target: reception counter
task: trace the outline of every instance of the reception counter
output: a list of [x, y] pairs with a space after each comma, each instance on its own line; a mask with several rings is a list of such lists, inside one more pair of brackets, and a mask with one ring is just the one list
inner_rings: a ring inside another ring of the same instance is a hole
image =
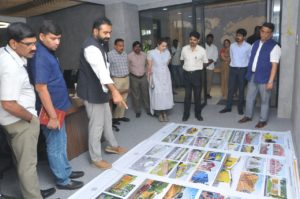
[[72, 100], [72, 107], [67, 113], [65, 120], [67, 136], [67, 147], [68, 159], [70, 160], [74, 158], [87, 151], [88, 149], [88, 118], [82, 100], [73, 97]]

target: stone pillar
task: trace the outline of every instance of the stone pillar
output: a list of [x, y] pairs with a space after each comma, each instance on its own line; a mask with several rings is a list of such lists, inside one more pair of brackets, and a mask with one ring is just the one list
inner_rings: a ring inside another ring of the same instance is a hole
[[125, 45], [125, 50], [127, 53], [131, 52], [132, 48], [132, 43], [135, 41], [140, 41], [140, 34], [139, 19], [138, 6], [133, 4], [122, 2], [123, 3], [110, 4], [106, 5], [105, 8], [106, 17], [110, 19], [113, 25], [111, 38], [110, 41], [110, 51], [113, 47], [114, 41], [116, 38], [120, 38], [124, 39]]
[[295, 68], [297, 68], [295, 61], [297, 53], [296, 52], [296, 37], [297, 31], [298, 17], [299, 0], [285, 0], [282, 5], [282, 22], [281, 29], [282, 33], [281, 42], [282, 53], [280, 65], [279, 95], [278, 100], [278, 117], [283, 118], [291, 118], [292, 109], [296, 108], [292, 106], [293, 92], [294, 86], [296, 86], [295, 81], [297, 78], [293, 79], [295, 72]]
[[[299, 104], [300, 94], [300, 67], [300, 42], [299, 38], [300, 34], [300, 20], [298, 20], [297, 33], [298, 31], [298, 39], [296, 42], [296, 54], [295, 52], [296, 57], [294, 67], [295, 65], [294, 82], [293, 96], [292, 111], [292, 120], [293, 130], [292, 128], [294, 144], [297, 156], [298, 162], [300, 159], [300, 146], [298, 145], [300, 142], [300, 122], [299, 124], [300, 118], [300, 108]], [[298, 19], [300, 18], [300, 13], [299, 11], [297, 20]], [[297, 10], [300, 10], [300, 4], [298, 5], [299, 9]]]

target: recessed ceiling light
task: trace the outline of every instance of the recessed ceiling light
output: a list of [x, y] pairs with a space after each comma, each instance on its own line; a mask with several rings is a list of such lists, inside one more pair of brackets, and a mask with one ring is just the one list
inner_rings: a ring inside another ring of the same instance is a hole
[[190, 16], [189, 14], [188, 18], [192, 18], [191, 14]]
[[179, 12], [176, 14], [180, 15], [183, 13]]
[[163, 8], [164, 9], [161, 9], [165, 11], [169, 9], [167, 8]]
[[5, 22], [0, 22], [0, 28], [7, 28], [9, 25], [9, 23]]

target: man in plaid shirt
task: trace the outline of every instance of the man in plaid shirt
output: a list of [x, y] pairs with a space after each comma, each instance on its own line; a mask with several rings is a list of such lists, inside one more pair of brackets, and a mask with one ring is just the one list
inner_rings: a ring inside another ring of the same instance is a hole
[[[115, 85], [121, 94], [125, 102], [126, 102], [128, 94], [129, 84], [129, 72], [128, 61], [126, 52], [124, 52], [124, 40], [120, 38], [119, 38], [115, 40], [114, 45], [114, 49], [109, 52], [108, 53], [108, 58], [110, 65], [110, 71], [113, 82], [114, 81]], [[125, 108], [123, 107], [118, 106], [114, 109], [113, 114], [113, 120], [114, 124], [119, 124], [119, 121], [130, 122], [129, 118], [125, 118]]]

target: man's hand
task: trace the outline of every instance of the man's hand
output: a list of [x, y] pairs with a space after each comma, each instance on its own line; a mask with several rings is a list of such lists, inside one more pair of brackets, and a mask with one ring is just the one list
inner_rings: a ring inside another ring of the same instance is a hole
[[47, 128], [52, 129], [60, 129], [59, 122], [57, 118], [50, 118], [48, 124], [47, 123]]
[[273, 86], [273, 82], [268, 82], [266, 85], [266, 89], [268, 90], [272, 90]]
[[119, 91], [118, 90], [114, 90], [112, 93], [112, 95], [113, 103], [119, 105], [117, 106], [123, 107], [127, 109], [128, 109], [128, 107], [126, 103], [123, 99]]

